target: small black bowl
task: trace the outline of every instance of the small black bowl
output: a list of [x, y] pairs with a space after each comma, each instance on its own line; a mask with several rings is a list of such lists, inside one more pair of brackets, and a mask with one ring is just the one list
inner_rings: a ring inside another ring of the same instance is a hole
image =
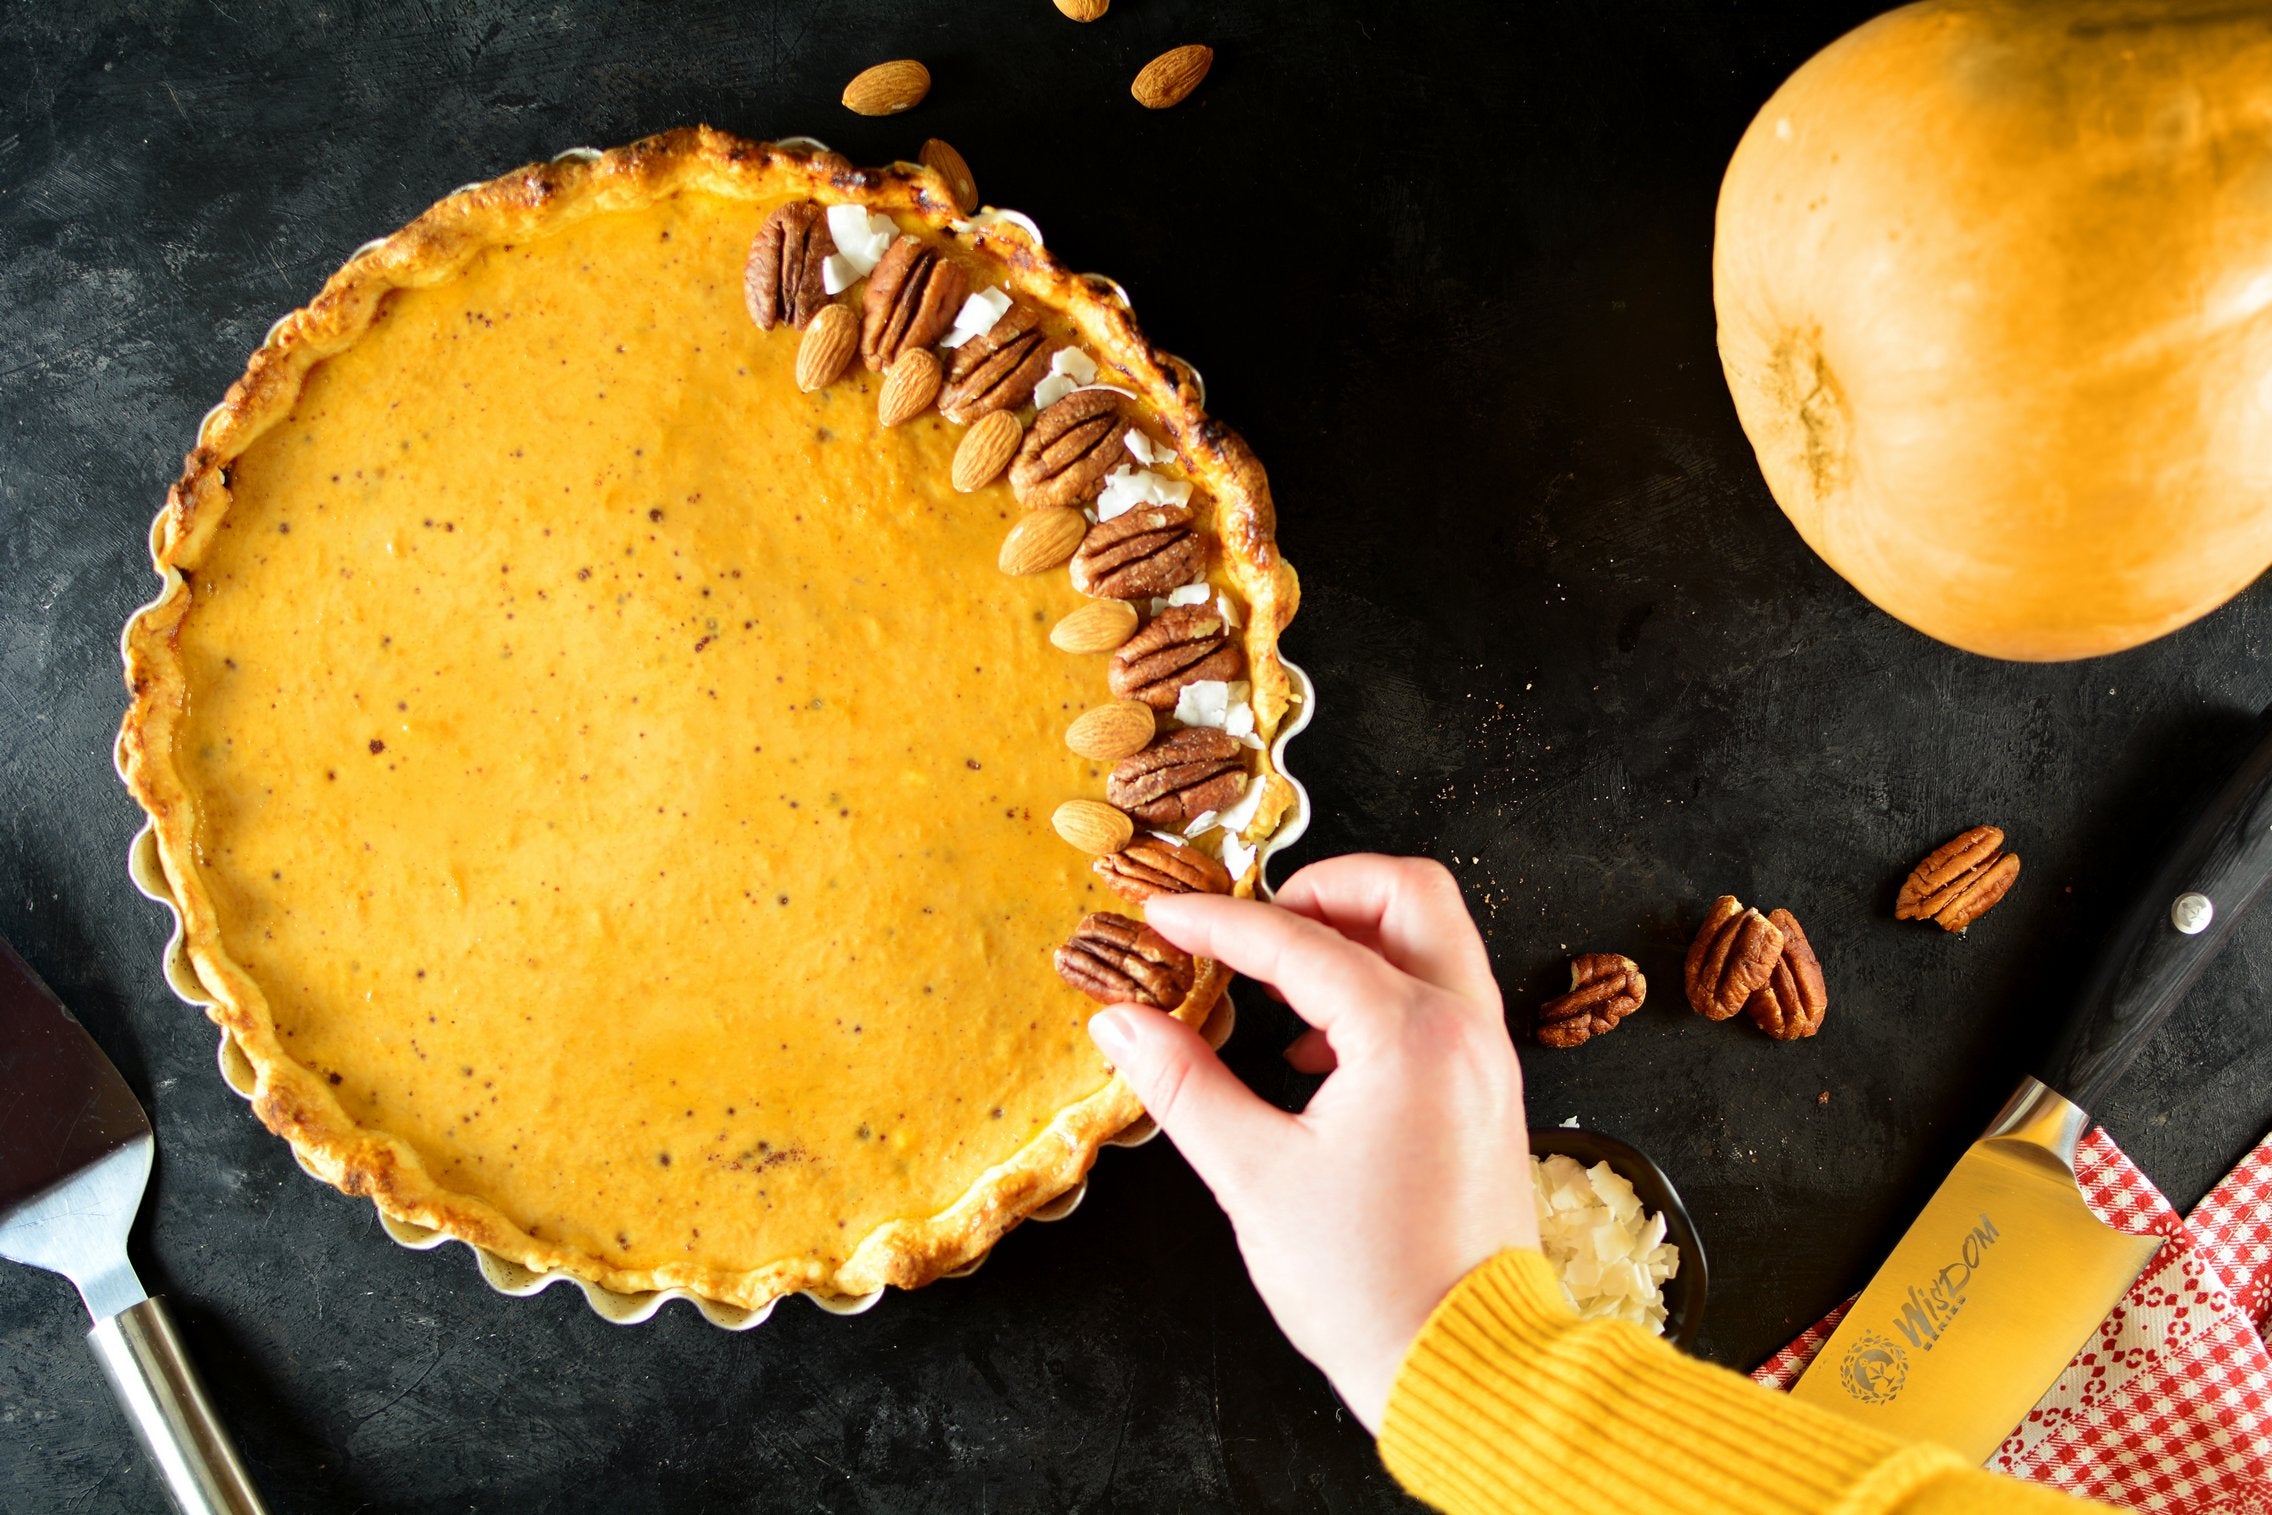
[[1678, 1272], [1663, 1286], [1666, 1308], [1665, 1339], [1689, 1351], [1702, 1324], [1708, 1287], [1708, 1265], [1696, 1228], [1671, 1180], [1654, 1162], [1625, 1142], [1594, 1131], [1571, 1127], [1531, 1128], [1528, 1141], [1534, 1156], [1566, 1155], [1589, 1167], [1604, 1161], [1629, 1181], [1646, 1210], [1664, 1215], [1668, 1240], [1679, 1249]]

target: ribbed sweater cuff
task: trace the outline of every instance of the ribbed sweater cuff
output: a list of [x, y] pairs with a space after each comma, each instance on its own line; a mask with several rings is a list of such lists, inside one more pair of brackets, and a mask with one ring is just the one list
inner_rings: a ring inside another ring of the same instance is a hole
[[1412, 1345], [1393, 1388], [1379, 1442], [1385, 1465], [1411, 1492], [1446, 1511], [1741, 1511], [1772, 1515], [1887, 1509], [1962, 1463], [1938, 1447], [1904, 1445], [1687, 1356], [1629, 1322], [1578, 1320], [1569, 1310], [1548, 1262], [1536, 1251], [1509, 1250], [1473, 1270], [1441, 1303]]

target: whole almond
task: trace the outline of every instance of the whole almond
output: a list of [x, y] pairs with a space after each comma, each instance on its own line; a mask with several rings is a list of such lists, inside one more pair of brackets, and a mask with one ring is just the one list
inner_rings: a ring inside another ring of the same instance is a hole
[[1145, 749], [1157, 734], [1157, 719], [1151, 707], [1135, 700], [1119, 700], [1090, 709], [1071, 723], [1065, 734], [1066, 744], [1076, 755], [1113, 762]]
[[1117, 853], [1133, 838], [1134, 824], [1127, 814], [1101, 801], [1081, 799], [1064, 802], [1053, 813], [1052, 824], [1061, 837], [1084, 852], [1100, 856]]
[[935, 353], [926, 348], [917, 348], [902, 354], [888, 369], [879, 396], [879, 423], [886, 428], [898, 426], [927, 410], [935, 401], [943, 381], [943, 368]]
[[946, 184], [957, 208], [967, 217], [977, 209], [979, 202], [975, 180], [965, 159], [953, 146], [939, 138], [929, 138], [919, 152], [919, 160], [938, 174]]
[[1100, 19], [1109, 9], [1110, 0], [1054, 0], [1057, 9], [1067, 17], [1077, 22], [1087, 23]]
[[1135, 632], [1140, 617], [1132, 603], [1120, 600], [1103, 599], [1091, 601], [1060, 620], [1050, 633], [1050, 642], [1063, 651], [1077, 654], [1110, 652], [1124, 644]]
[[997, 562], [1002, 571], [1013, 575], [1027, 575], [1060, 566], [1072, 558], [1089, 526], [1081, 511], [1063, 505], [1027, 511], [1005, 537]]
[[877, 64], [856, 75], [845, 88], [840, 102], [847, 108], [863, 116], [882, 116], [903, 112], [920, 103], [932, 83], [927, 68], [919, 61], [903, 59]]
[[824, 307], [807, 326], [800, 342], [796, 363], [796, 382], [800, 390], [809, 393], [826, 387], [842, 375], [857, 349], [860, 325], [858, 317], [850, 307], [842, 304], [831, 304]]
[[1169, 50], [1145, 65], [1133, 82], [1130, 91], [1138, 103], [1148, 109], [1163, 109], [1181, 102], [1194, 91], [1212, 66], [1212, 49], [1204, 45], [1192, 44]]
[[1008, 465], [1022, 439], [1022, 429], [1015, 413], [1006, 409], [988, 413], [966, 431], [954, 454], [951, 471], [951, 483], [958, 492], [971, 493], [994, 481]]

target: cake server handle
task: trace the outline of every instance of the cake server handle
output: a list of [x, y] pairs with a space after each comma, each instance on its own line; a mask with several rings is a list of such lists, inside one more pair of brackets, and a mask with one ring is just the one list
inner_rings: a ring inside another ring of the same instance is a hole
[[88, 1339], [117, 1398], [133, 1424], [138, 1439], [158, 1469], [176, 1508], [186, 1515], [265, 1515], [266, 1509], [227, 1432], [214, 1411], [161, 1300], [151, 1297], [98, 1321]]

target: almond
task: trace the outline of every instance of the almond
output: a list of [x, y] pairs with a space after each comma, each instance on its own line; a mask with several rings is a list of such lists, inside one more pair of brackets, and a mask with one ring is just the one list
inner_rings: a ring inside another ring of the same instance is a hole
[[1065, 733], [1066, 746], [1080, 756], [1105, 761], [1116, 761], [1140, 751], [1150, 744], [1158, 729], [1154, 709], [1136, 700], [1119, 700], [1093, 708], [1074, 720]]
[[1077, 654], [1110, 652], [1124, 644], [1135, 632], [1139, 618], [1133, 604], [1123, 600], [1102, 599], [1092, 601], [1062, 618], [1050, 632], [1050, 642], [1063, 651]]
[[1186, 99], [1206, 76], [1212, 61], [1212, 49], [1204, 45], [1192, 44], [1169, 50], [1145, 65], [1133, 81], [1131, 93], [1141, 106], [1155, 110], [1170, 107]]
[[1081, 799], [1064, 802], [1053, 812], [1052, 825], [1061, 837], [1080, 850], [1099, 857], [1121, 851], [1133, 837], [1134, 827], [1131, 817], [1116, 808], [1100, 801]]
[[859, 318], [848, 305], [831, 304], [822, 308], [806, 328], [800, 343], [796, 363], [796, 382], [800, 390], [808, 393], [827, 387], [842, 375], [857, 349], [860, 326]]
[[958, 492], [971, 493], [994, 481], [1008, 465], [1022, 438], [1022, 429], [1014, 411], [1000, 410], [988, 413], [966, 431], [954, 454], [951, 471], [951, 483]]
[[966, 161], [956, 149], [942, 139], [930, 138], [924, 143], [919, 154], [920, 161], [939, 175], [946, 185], [957, 208], [967, 217], [977, 209], [979, 200], [974, 178]]
[[879, 396], [879, 423], [886, 428], [898, 426], [927, 410], [935, 401], [943, 381], [943, 367], [935, 353], [925, 347], [903, 353], [888, 369]]
[[1056, 506], [1026, 511], [1005, 538], [997, 562], [1002, 571], [1013, 575], [1027, 575], [1063, 565], [1074, 555], [1088, 529], [1088, 521], [1078, 509]]
[[903, 112], [920, 103], [932, 83], [927, 68], [919, 61], [903, 59], [877, 64], [856, 75], [845, 88], [841, 100], [845, 107], [863, 116], [882, 116]]
[[1096, 21], [1106, 14], [1111, 0], [1052, 0], [1060, 12], [1074, 21], [1085, 23]]

